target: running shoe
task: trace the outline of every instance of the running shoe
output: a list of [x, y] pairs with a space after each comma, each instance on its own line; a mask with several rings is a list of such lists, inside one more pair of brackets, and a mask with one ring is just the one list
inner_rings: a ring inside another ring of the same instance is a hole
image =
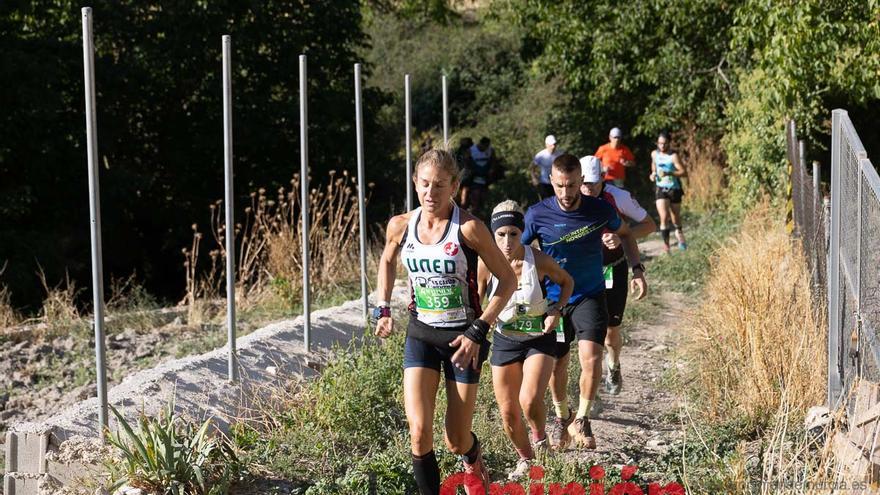
[[541, 452], [546, 452], [550, 450], [549, 437], [545, 436], [544, 438], [533, 443], [533, 451], [537, 454]]
[[468, 463], [466, 456], [461, 456], [462, 461], [465, 473], [473, 475], [465, 478], [465, 493], [468, 495], [486, 495], [489, 493], [490, 479], [487, 468], [483, 459], [480, 447], [477, 453], [477, 457], [475, 463]]
[[670, 247], [668, 244], [664, 244], [663, 247], [663, 252], [666, 254], [670, 253]]
[[558, 451], [564, 450], [569, 444], [571, 440], [571, 437], [568, 431], [568, 428], [574, 420], [575, 417], [573, 409], [569, 408], [568, 420], [563, 420], [557, 416], [553, 418], [549, 425], [547, 438], [552, 449]]
[[678, 245], [679, 250], [686, 250], [687, 248], [687, 243], [685, 242], [679, 242]]
[[604, 384], [606, 392], [612, 395], [619, 395], [622, 387], [622, 380], [620, 363], [614, 368], [607, 367]]
[[508, 475], [508, 480], [513, 481], [517, 481], [525, 479], [529, 474], [532, 465], [532, 461], [528, 459], [524, 459], [520, 458], [517, 463], [515, 467]]
[[581, 417], [583, 418], [578, 418], [568, 427], [568, 431], [571, 436], [573, 441], [576, 446], [582, 446], [587, 449], [595, 449], [596, 445], [596, 442], [592, 432], [590, 423], [588, 417]]

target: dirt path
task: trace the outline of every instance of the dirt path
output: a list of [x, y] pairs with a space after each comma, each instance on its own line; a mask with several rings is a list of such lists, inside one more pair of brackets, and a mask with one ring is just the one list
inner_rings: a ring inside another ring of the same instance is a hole
[[[609, 395], [600, 387], [598, 406], [593, 409], [592, 427], [597, 441], [596, 451], [570, 451], [565, 454], [575, 460], [585, 462], [638, 465], [659, 458], [680, 435], [680, 424], [677, 418], [679, 398], [660, 384], [664, 375], [671, 366], [675, 366], [672, 355], [678, 340], [676, 330], [681, 327], [686, 307], [684, 294], [665, 291], [655, 291], [653, 296], [657, 309], [641, 322], [629, 323], [624, 319], [624, 331], [628, 338], [623, 348], [621, 359], [623, 386], [620, 396]], [[657, 238], [640, 243], [641, 251], [648, 259], [662, 255], [662, 242]]]

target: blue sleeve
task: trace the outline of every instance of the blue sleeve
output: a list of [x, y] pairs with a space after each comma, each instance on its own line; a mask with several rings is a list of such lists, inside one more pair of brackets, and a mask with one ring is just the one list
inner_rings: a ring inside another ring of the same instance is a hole
[[617, 230], [622, 226], [622, 221], [615, 208], [608, 202], [604, 202], [607, 207], [606, 209], [608, 214], [607, 221], [608, 228], [613, 231]]
[[534, 224], [534, 218], [533, 209], [529, 208], [526, 212], [524, 217], [525, 229], [522, 234], [521, 241], [523, 245], [529, 245], [537, 237], [537, 233]]

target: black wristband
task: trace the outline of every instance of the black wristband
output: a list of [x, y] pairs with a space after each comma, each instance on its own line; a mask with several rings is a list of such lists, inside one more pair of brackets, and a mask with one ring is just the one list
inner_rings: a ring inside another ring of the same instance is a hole
[[465, 337], [478, 344], [483, 344], [490, 329], [490, 325], [484, 321], [479, 319], [475, 319], [464, 333]]

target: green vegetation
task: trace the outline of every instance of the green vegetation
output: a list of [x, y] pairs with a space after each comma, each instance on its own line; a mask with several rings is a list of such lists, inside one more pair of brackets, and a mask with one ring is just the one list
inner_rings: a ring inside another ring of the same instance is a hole
[[177, 415], [172, 401], [158, 418], [151, 418], [141, 415], [137, 423], [137, 430], [111, 405], [111, 409], [122, 431], [107, 432], [107, 440], [118, 451], [119, 457], [110, 459], [107, 464], [111, 471], [111, 491], [126, 485], [162, 495], [184, 495], [194, 493], [209, 495], [227, 494], [230, 485], [237, 477], [241, 466], [229, 440], [212, 429], [212, 420], [208, 419], [199, 426]]

